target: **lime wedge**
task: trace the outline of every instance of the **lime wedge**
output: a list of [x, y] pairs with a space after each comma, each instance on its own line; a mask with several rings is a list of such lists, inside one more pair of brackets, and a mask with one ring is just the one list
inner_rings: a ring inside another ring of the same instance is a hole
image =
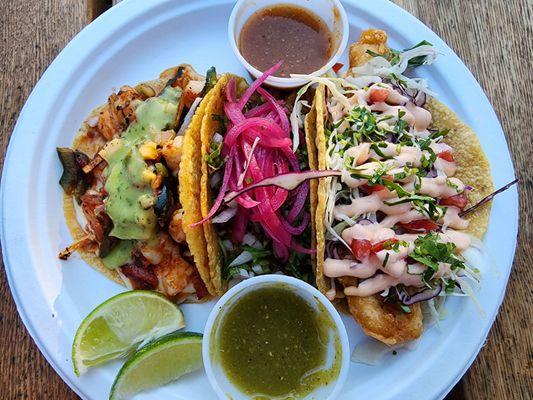
[[164, 385], [177, 379], [187, 373], [200, 369], [203, 365], [202, 358], [202, 334], [187, 332], [175, 332], [167, 335], [148, 344], [137, 351], [124, 365], [119, 372], [111, 389], [110, 400], [128, 399], [140, 391]]
[[185, 327], [183, 315], [178, 306], [156, 292], [141, 290], [135, 290], [120, 294], [109, 299], [97, 307], [83, 320], [76, 333], [72, 348], [72, 359], [76, 375], [83, 374], [88, 368], [125, 355], [135, 349], [137, 345]]

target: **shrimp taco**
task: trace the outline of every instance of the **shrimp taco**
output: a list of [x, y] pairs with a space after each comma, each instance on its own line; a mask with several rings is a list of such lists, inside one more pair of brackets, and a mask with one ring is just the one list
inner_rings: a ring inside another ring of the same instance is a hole
[[278, 272], [286, 273], [308, 281], [314, 280], [310, 256], [313, 252], [314, 240], [312, 217], [316, 203], [316, 189], [310, 190], [310, 184], [307, 180], [316, 168], [316, 151], [308, 136], [298, 129], [291, 139], [291, 125], [288, 116], [291, 99], [278, 99], [261, 86], [264, 80], [281, 65], [277, 64], [248, 87], [244, 79], [224, 74], [213, 90], [213, 96], [206, 108], [201, 127], [201, 181], [200, 196], [195, 213], [195, 227], [203, 227], [207, 249], [211, 282], [217, 293], [223, 293], [229, 285], [255, 275]]
[[198, 300], [215, 293], [209, 284], [207, 266], [201, 263], [203, 250], [198, 250], [198, 232], [186, 231], [183, 220], [183, 192], [179, 180], [181, 157], [187, 151], [187, 131], [195, 130], [201, 121], [204, 110], [209, 101], [216, 78], [214, 69], [209, 70], [207, 79], [196, 73], [188, 64], [164, 70], [156, 80], [142, 83], [135, 87], [123, 86], [119, 92], [110, 96], [107, 103], [95, 109], [83, 123], [71, 148], [58, 148], [58, 154], [64, 169], [60, 182], [64, 190], [64, 210], [68, 227], [76, 242], [60, 253], [60, 258], [67, 259], [75, 250], [94, 268], [116, 282], [131, 288], [156, 290], [177, 301]]
[[341, 175], [321, 179], [318, 188], [316, 219], [317, 263], [317, 287], [332, 300], [346, 304], [349, 311], [367, 334], [389, 345], [395, 345], [418, 338], [423, 332], [422, 303], [435, 319], [446, 295], [471, 295], [471, 286], [478, 284], [478, 272], [461, 254], [469, 248], [478, 245], [488, 226], [490, 206], [486, 203], [494, 189], [488, 161], [474, 132], [447, 107], [436, 99], [424, 80], [408, 77], [417, 66], [431, 64], [437, 53], [432, 45], [424, 41], [409, 49], [398, 51], [388, 48], [386, 32], [371, 29], [362, 33], [359, 41], [350, 47], [350, 68], [347, 75], [312, 78], [318, 85], [314, 105], [318, 169], [339, 171]]

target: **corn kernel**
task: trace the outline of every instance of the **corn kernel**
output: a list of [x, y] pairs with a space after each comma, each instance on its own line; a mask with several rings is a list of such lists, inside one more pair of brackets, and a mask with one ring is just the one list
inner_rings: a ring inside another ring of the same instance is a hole
[[156, 143], [152, 142], [147, 142], [141, 146], [139, 150], [142, 157], [146, 160], [154, 160], [158, 158], [158, 154], [157, 147]]
[[150, 195], [145, 194], [139, 197], [139, 202], [142, 208], [144, 209], [148, 209], [153, 206], [155, 202], [155, 198], [154, 197]]
[[142, 178], [145, 182], [150, 183], [155, 179], [156, 179], [156, 174], [150, 170], [148, 169], [147, 169], [142, 172]]

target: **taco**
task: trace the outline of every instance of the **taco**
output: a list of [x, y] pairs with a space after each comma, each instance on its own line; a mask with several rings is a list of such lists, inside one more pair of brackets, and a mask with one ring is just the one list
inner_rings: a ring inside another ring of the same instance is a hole
[[487, 228], [490, 211], [490, 204], [471, 207], [494, 190], [488, 161], [474, 132], [448, 108], [433, 97], [424, 80], [410, 77], [403, 73], [418, 66], [430, 64], [437, 54], [433, 46], [425, 41], [410, 49], [396, 51], [387, 47], [387, 34], [379, 29], [362, 32], [361, 39], [350, 47], [350, 69], [344, 77], [312, 78], [319, 86], [316, 92], [313, 111], [316, 115], [316, 140], [319, 169], [340, 171], [340, 176], [320, 179], [316, 215], [317, 261], [317, 287], [332, 300], [345, 301], [349, 311], [367, 334], [389, 345], [397, 345], [420, 337], [423, 331], [422, 303], [436, 316], [445, 296], [471, 294], [470, 286], [478, 281], [477, 269], [466, 262], [461, 253], [479, 242]]
[[213, 69], [208, 72], [208, 79], [198, 74], [187, 64], [165, 70], [156, 80], [139, 84], [135, 87], [123, 86], [119, 92], [110, 96], [107, 103], [95, 109], [83, 123], [71, 148], [58, 148], [58, 154], [64, 169], [60, 182], [64, 190], [64, 210], [67, 224], [75, 242], [58, 255], [65, 260], [75, 251], [91, 266], [116, 282], [130, 288], [156, 290], [177, 301], [198, 300], [215, 293], [212, 287], [203, 283], [204, 274], [208, 273], [206, 265], [201, 263], [201, 251], [197, 251], [197, 237], [203, 238], [203, 232], [187, 231], [181, 204], [187, 199], [178, 180], [182, 155], [188, 151], [188, 132], [195, 131], [210, 96], [208, 92], [217, 76]]
[[315, 280], [310, 265], [313, 244], [311, 220], [316, 202], [316, 190], [312, 190], [310, 197], [309, 170], [316, 169], [316, 149], [308, 150], [309, 138], [296, 127], [296, 139], [291, 139], [291, 127], [288, 116], [291, 99], [275, 99], [261, 84], [281, 64], [277, 64], [249, 87], [243, 79], [232, 75], [223, 75], [213, 90], [213, 96], [206, 109], [200, 131], [202, 161], [199, 205], [201, 215], [193, 226], [203, 226], [209, 262], [211, 282], [219, 294], [224, 292], [229, 285], [255, 275], [280, 272], [308, 281]]

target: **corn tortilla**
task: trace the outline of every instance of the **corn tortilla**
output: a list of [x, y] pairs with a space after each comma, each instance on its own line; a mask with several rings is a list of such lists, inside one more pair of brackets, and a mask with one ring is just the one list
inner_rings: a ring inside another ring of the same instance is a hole
[[201, 178], [202, 160], [200, 137], [202, 121], [207, 107], [213, 97], [213, 90], [211, 90], [201, 102], [184, 135], [181, 160], [179, 172], [179, 189], [180, 201], [184, 210], [183, 219], [183, 227], [191, 253], [193, 256], [196, 267], [210, 294], [215, 295], [216, 291], [211, 281], [208, 258], [207, 245], [204, 235], [204, 229], [202, 225], [193, 227], [190, 225], [201, 220], [202, 216], [199, 199], [201, 190], [200, 183]]
[[[489, 163], [473, 130], [459, 119], [456, 114], [438, 100], [430, 98], [425, 106], [432, 114], [432, 128], [450, 130], [444, 141], [454, 149], [454, 157], [457, 164], [456, 177], [474, 189], [468, 193], [468, 207], [494, 191]], [[395, 312], [385, 307], [376, 295], [367, 297], [349, 296], [346, 300], [351, 314], [362, 327], [366, 334], [390, 345], [394, 345], [418, 338], [423, 332], [422, 316], [420, 304], [413, 305], [409, 314]], [[316, 216], [316, 230], [318, 246], [317, 261], [317, 286], [324, 294], [330, 287], [329, 278], [324, 277], [323, 270], [324, 266], [325, 234], [324, 218], [327, 199], [327, 186], [323, 178], [318, 185], [318, 202]], [[387, 37], [386, 32], [371, 29], [362, 33], [359, 41], [350, 47], [350, 67], [360, 65], [368, 61], [367, 49], [384, 55], [389, 49], [386, 45]], [[324, 132], [326, 106], [324, 94], [325, 87], [321, 86], [318, 90], [313, 105], [316, 109], [316, 138], [319, 169], [326, 168], [326, 146]], [[465, 217], [470, 221], [467, 232], [481, 239], [488, 228], [491, 204], [486, 204]], [[340, 278], [342, 286], [350, 286], [356, 284], [356, 278]], [[341, 309], [345, 309], [346, 302], [336, 300]]]
[[[223, 115], [223, 91], [231, 75], [224, 74], [218, 81], [212, 91], [211, 101], [206, 106], [201, 126], [201, 156], [200, 205], [202, 218], [205, 218], [208, 214], [212, 205], [212, 195], [209, 182], [210, 180], [208, 164], [204, 159], [209, 153], [212, 140], [215, 133], [221, 132], [221, 125], [220, 120], [213, 118], [213, 115]], [[220, 296], [224, 291], [224, 287], [222, 279], [222, 257], [219, 242], [215, 228], [210, 220], [203, 223], [204, 234], [208, 259], [210, 281], [216, 293]]]
[[[63, 193], [63, 210], [67, 226], [75, 242], [84, 238], [87, 234], [78, 221], [74, 204], [74, 196], [69, 196]], [[105, 267], [101, 259], [93, 253], [86, 251], [78, 250], [77, 252], [83, 260], [93, 268], [118, 284], [124, 285], [124, 282], [116, 270], [113, 270]]]
[[[308, 150], [309, 168], [311, 170], [318, 170], [318, 157], [316, 143], [316, 108], [312, 107], [309, 113], [306, 115], [304, 124], [306, 145]], [[318, 184], [317, 180], [310, 180], [310, 198], [311, 226], [311, 248], [314, 249], [317, 247], [317, 241], [315, 219], [318, 197], [317, 199]], [[318, 272], [317, 267], [317, 254], [315, 253], [311, 255], [311, 260], [313, 271], [316, 277]]]
[[[494, 186], [489, 162], [474, 131], [457, 117], [454, 112], [438, 100], [432, 98], [427, 102], [426, 107], [431, 113], [433, 117], [432, 127], [439, 130], [450, 129], [449, 134], [444, 138], [444, 142], [451, 146], [454, 150], [454, 157], [457, 163], [457, 170], [454, 176], [458, 178], [466, 185], [470, 186], [474, 189], [468, 192], [468, 207], [477, 203], [483, 198], [494, 191]], [[490, 201], [465, 217], [469, 222], [469, 226], [465, 231], [480, 239], [482, 239], [488, 227], [491, 207]]]
[[[102, 137], [95, 137], [89, 134], [91, 121], [97, 118], [105, 105], [102, 105], [95, 108], [83, 122], [74, 139], [72, 148], [80, 151], [86, 154], [91, 160], [96, 154], [96, 153], [106, 142]], [[63, 210], [66, 224], [75, 242], [80, 240], [88, 234], [79, 223], [74, 203], [75, 201], [74, 196], [70, 196], [63, 193]], [[105, 267], [100, 257], [89, 251], [79, 249], [76, 251], [82, 259], [94, 269], [115, 282], [126, 287], [126, 284], [117, 271]]]
[[[317, 251], [316, 258], [317, 262], [316, 273], [316, 281], [318, 289], [325, 294], [331, 287], [329, 278], [325, 277], [323, 271], [323, 267], [325, 256], [326, 232], [324, 222], [327, 198], [327, 185], [331, 178], [320, 178], [317, 189], [317, 206], [315, 214], [315, 223], [317, 247]], [[319, 170], [326, 170], [326, 140], [324, 131], [326, 106], [325, 99], [325, 87], [321, 84], [316, 91], [313, 104], [314, 114], [316, 114], [316, 128], [315, 141], [317, 150], [318, 164]]]
[[[196, 263], [196, 267], [210, 294], [214, 294], [214, 289], [210, 285], [209, 273], [207, 262], [206, 248], [202, 229], [191, 229], [185, 221], [187, 216], [192, 223], [199, 219], [194, 217], [194, 206], [192, 211], [184, 214], [183, 227], [190, 250]], [[92, 159], [96, 153], [106, 142], [103, 138], [89, 133], [94, 121], [106, 105], [102, 105], [95, 108], [83, 122], [74, 139], [72, 147], [84, 153]], [[196, 157], [189, 157], [187, 153], [194, 153], [194, 149], [189, 149], [185, 143], [199, 143], [199, 128], [208, 99], [210, 95], [208, 94], [197, 110], [186, 132], [184, 140], [182, 159], [187, 160], [180, 165], [193, 170], [198, 171], [200, 167], [200, 160]], [[63, 207], [66, 224], [75, 242], [88, 235], [80, 224], [77, 217], [73, 196], [63, 195]], [[102, 260], [92, 252], [80, 249], [76, 251], [83, 260], [93, 268], [115, 282], [122, 285], [127, 286], [117, 270], [112, 270], [104, 266]], [[153, 90], [157, 94], [165, 87], [168, 80], [176, 74], [178, 66], [166, 70], [161, 73], [159, 79], [143, 82], [135, 87], [137, 91]], [[182, 181], [179, 177], [180, 187], [180, 200], [185, 210], [186, 206], [182, 203], [194, 203], [194, 196], [189, 194], [195, 191], [193, 187], [198, 186], [196, 192], [199, 193], [199, 173], [194, 181], [195, 174], [190, 174]], [[197, 141], [192, 139], [194, 135], [198, 135]], [[198, 168], [192, 167], [195, 161]], [[196, 155], [200, 153], [198, 145]], [[186, 186], [182, 192], [182, 186]], [[185, 63], [180, 66], [187, 66]]]

